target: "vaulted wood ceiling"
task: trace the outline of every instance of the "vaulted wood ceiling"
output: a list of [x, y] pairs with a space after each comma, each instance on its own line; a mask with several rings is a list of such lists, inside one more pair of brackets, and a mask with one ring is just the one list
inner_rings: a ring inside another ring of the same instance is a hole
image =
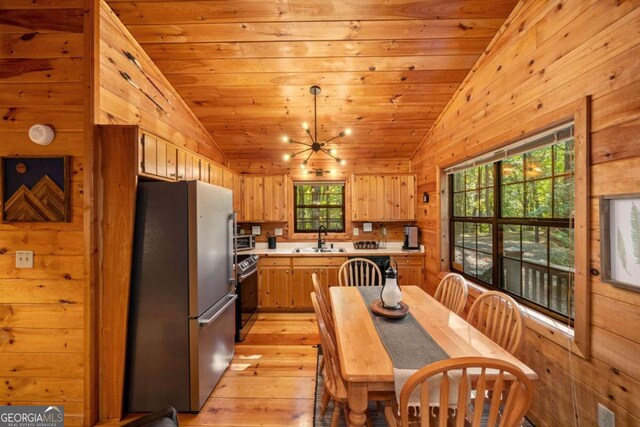
[[318, 100], [318, 139], [328, 139], [348, 127], [353, 130], [352, 136], [335, 141], [342, 158], [408, 158], [511, 11], [518, 0], [193, 0], [186, 1], [128, 0], [108, 0], [110, 5], [192, 109], [230, 159], [279, 159], [293, 148], [280, 139], [286, 134], [302, 141], [305, 137], [300, 123], [313, 121], [313, 98], [308, 89], [315, 84], [323, 88]]

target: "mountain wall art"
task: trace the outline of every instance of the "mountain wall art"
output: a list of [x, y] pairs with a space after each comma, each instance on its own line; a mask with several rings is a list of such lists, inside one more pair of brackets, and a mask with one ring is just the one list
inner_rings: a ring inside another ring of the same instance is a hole
[[25, 158], [12, 157], [1, 159], [2, 171], [1, 175], [2, 183], [2, 222], [63, 222], [69, 220], [69, 162], [68, 157], [33, 157]]

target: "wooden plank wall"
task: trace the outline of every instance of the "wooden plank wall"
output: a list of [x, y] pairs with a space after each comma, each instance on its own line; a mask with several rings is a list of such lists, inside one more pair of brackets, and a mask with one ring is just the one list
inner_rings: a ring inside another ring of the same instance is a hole
[[[208, 132], [198, 120], [133, 37], [105, 2], [100, 0], [100, 34], [99, 103], [98, 124], [137, 125], [175, 144], [186, 148], [221, 164], [225, 164], [225, 157]], [[131, 53], [137, 61], [139, 66], [127, 59], [125, 52]], [[131, 85], [120, 73], [125, 72], [132, 80], [136, 86]]]
[[[426, 258], [427, 284], [432, 292], [439, 280], [440, 258], [438, 228], [439, 214], [438, 169], [498, 147], [521, 134], [533, 131], [558, 118], [572, 113], [568, 108], [588, 95], [592, 95], [591, 138], [591, 267], [600, 270], [598, 196], [638, 192], [640, 172], [640, 2], [628, 0], [521, 1], [509, 24], [497, 38], [427, 135], [412, 159], [413, 170], [418, 174], [418, 194], [427, 191], [432, 195], [431, 203], [419, 208], [419, 220], [424, 242], [431, 249]], [[543, 328], [529, 329], [521, 356], [541, 376], [530, 415], [537, 426], [574, 425], [571, 379], [574, 375], [578, 417], [582, 426], [597, 426], [597, 402], [601, 402], [615, 412], [617, 426], [640, 425], [640, 328], [640, 294], [620, 289], [601, 283], [598, 276], [592, 276], [591, 299], [591, 335], [592, 357], [588, 361], [575, 356], [570, 361], [565, 340]]]
[[[85, 406], [85, 374], [88, 370], [85, 364], [88, 345], [85, 335], [85, 312], [89, 283], [85, 260], [85, 234], [84, 208], [85, 203], [83, 157], [88, 138], [84, 128], [88, 106], [84, 100], [86, 75], [85, 62], [85, 0], [40, 1], [0, 1], [0, 156], [71, 156], [71, 221], [64, 223], [26, 223], [0, 224], [0, 405], [65, 405], [65, 426], [82, 425]], [[44, 147], [31, 143], [28, 137], [28, 128], [34, 123], [47, 123], [55, 128], [56, 136], [52, 144]], [[34, 250], [34, 268], [27, 270], [15, 268], [15, 250]]]

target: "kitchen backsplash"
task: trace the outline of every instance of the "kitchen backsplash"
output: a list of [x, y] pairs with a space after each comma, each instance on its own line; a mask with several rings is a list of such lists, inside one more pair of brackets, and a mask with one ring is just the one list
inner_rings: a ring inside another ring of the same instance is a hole
[[[372, 232], [363, 232], [363, 223], [357, 222], [352, 222], [347, 227], [347, 233], [341, 233], [338, 235], [330, 235], [325, 239], [337, 241], [378, 241], [383, 238], [382, 231], [382, 227], [386, 228], [386, 241], [402, 241], [404, 238], [403, 229], [404, 223], [372, 223], [373, 227]], [[261, 223], [259, 224], [243, 223], [238, 226], [244, 234], [251, 234], [253, 225], [259, 225], [261, 229], [261, 233], [255, 237], [257, 242], [267, 242], [267, 232], [272, 236], [276, 235], [276, 228], [282, 228], [282, 236], [277, 236], [278, 241], [298, 241], [313, 240], [317, 239], [317, 233], [299, 233], [294, 236], [289, 227], [287, 222], [281, 223]], [[359, 229], [357, 237], [353, 232], [354, 227]]]

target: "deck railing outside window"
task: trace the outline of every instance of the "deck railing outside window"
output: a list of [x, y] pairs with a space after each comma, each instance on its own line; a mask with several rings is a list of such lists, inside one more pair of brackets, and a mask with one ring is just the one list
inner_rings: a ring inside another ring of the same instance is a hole
[[450, 268], [491, 288], [505, 291], [525, 303], [558, 318], [572, 319], [574, 315], [573, 299], [574, 243], [572, 218], [574, 205], [574, 144], [571, 126], [553, 134], [553, 141], [549, 142], [549, 134], [542, 135], [537, 142], [534, 138], [527, 141], [536, 147], [513, 155], [506, 154], [497, 159], [475, 166], [460, 168], [450, 173]]

